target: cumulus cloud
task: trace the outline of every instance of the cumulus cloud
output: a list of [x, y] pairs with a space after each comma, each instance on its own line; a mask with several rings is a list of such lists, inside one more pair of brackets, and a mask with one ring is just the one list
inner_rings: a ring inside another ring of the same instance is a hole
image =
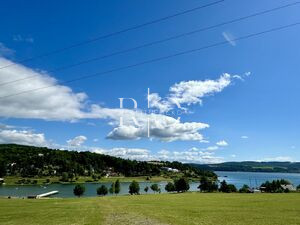
[[242, 139], [248, 139], [249, 137], [245, 135], [241, 136]]
[[214, 80], [200, 80], [184, 81], [177, 83], [170, 87], [169, 91], [169, 95], [163, 100], [157, 93], [150, 93], [149, 98], [150, 107], [159, 109], [161, 113], [167, 112], [171, 110], [175, 107], [183, 108], [182, 105], [202, 104], [203, 98], [210, 95], [220, 92], [225, 88], [230, 85], [235, 78], [240, 77], [239, 75], [231, 75], [227, 73], [223, 73], [218, 79]]
[[35, 133], [31, 131], [25, 130], [19, 130], [15, 129], [10, 126], [6, 125], [1, 125], [0, 128], [0, 143], [2, 144], [6, 144], [11, 143], [25, 145], [42, 146], [46, 146], [50, 143], [47, 142], [43, 133]]
[[68, 145], [71, 146], [81, 146], [87, 139], [85, 136], [81, 135], [79, 136], [78, 136], [74, 138], [67, 141]]
[[171, 151], [164, 149], [161, 150], [156, 153], [152, 152], [147, 149], [137, 148], [121, 148], [103, 149], [99, 149], [95, 148], [90, 151], [98, 153], [110, 155], [122, 158], [129, 159], [133, 159], [143, 161], [157, 160], [168, 161], [179, 161], [185, 163], [218, 163], [223, 162], [223, 158], [214, 156], [214, 153], [210, 152], [205, 152], [198, 149], [194, 148], [184, 151]]
[[222, 147], [228, 146], [228, 143], [224, 140], [222, 140], [218, 142], [215, 144]]

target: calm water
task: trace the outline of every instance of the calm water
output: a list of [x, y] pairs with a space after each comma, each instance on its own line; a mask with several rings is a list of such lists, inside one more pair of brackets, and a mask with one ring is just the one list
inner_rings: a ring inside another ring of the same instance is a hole
[[245, 183], [251, 187], [256, 187], [260, 186], [263, 182], [281, 179], [289, 180], [289, 181], [297, 187], [300, 183], [300, 173], [274, 173], [252, 172], [230, 172], [220, 171], [215, 171], [215, 172], [218, 176], [219, 181], [226, 180], [227, 183], [233, 184], [238, 188], [242, 187]]
[[[271, 181], [275, 179], [285, 179], [291, 181], [295, 185], [300, 185], [300, 174], [292, 173], [268, 173], [246, 172], [222, 172], [220, 171], [215, 173], [219, 176], [219, 181], [225, 180], [229, 183], [234, 185], [239, 189], [243, 184], [247, 184], [252, 187], [258, 187], [262, 183], [268, 180]], [[12, 196], [25, 197], [29, 195], [34, 195], [52, 191], [57, 190], [59, 191], [59, 194], [55, 195], [55, 197], [74, 197], [73, 192], [74, 184], [52, 184], [44, 186], [37, 185], [23, 186], [6, 186], [4, 185], [0, 186], [0, 196]], [[84, 196], [89, 197], [96, 196], [96, 189], [103, 184], [99, 184], [87, 183], [85, 185], [86, 190]], [[120, 194], [124, 195], [128, 194], [128, 189], [130, 182], [121, 182], [121, 190]], [[140, 192], [145, 194], [144, 189], [147, 185], [149, 188], [148, 193], [153, 193], [149, 187], [154, 183], [148, 182], [140, 182]], [[190, 183], [190, 191], [196, 191], [199, 184], [199, 182]], [[162, 192], [166, 192], [164, 188], [167, 182], [156, 182], [160, 187]], [[102, 183], [109, 188], [111, 184], [109, 183]]]

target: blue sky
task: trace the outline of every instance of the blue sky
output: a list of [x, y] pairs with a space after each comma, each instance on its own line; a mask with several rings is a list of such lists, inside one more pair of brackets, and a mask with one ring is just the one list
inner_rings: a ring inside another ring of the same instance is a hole
[[[77, 0], [71, 3], [10, 1], [2, 4], [0, 18], [0, 61], [1, 67], [14, 62], [14, 66], [0, 69], [0, 84], [34, 75], [36, 77], [0, 87], [1, 97], [36, 88], [57, 84], [55, 87], [7, 98], [0, 98], [0, 142], [42, 145], [66, 149], [87, 150], [129, 158], [133, 158], [145, 160], [158, 159], [205, 163], [212, 162], [250, 160], [300, 160], [299, 147], [299, 116], [300, 112], [299, 101], [299, 25], [287, 29], [236, 42], [177, 57], [75, 82], [63, 84], [63, 82], [81, 76], [109, 70], [176, 53], [224, 41], [225, 37], [234, 38], [298, 22], [300, 21], [299, 4], [259, 16], [146, 48], [56, 72], [49, 72], [53, 69], [137, 46], [269, 9], [288, 4], [294, 1], [250, 1], [226, 0], [218, 4], [138, 29], [52, 55], [24, 62], [19, 60], [36, 56], [109, 33], [150, 21], [215, 1], [120, 1], [91, 1], [87, 4]], [[126, 112], [119, 109], [119, 98], [134, 98], [138, 103], [139, 110], [147, 109], [147, 88], [155, 96], [161, 97], [160, 101], [153, 99], [153, 110], [156, 102], [168, 107], [169, 113], [178, 107], [170, 102], [177, 99], [185, 109], [185, 114], [180, 116], [180, 122], [168, 116], [162, 111], [156, 115], [152, 115], [150, 138], [145, 135], [145, 121], [148, 115], [140, 113], [136, 116], [143, 127], [139, 127], [131, 121], [127, 121], [124, 127], [120, 128], [118, 119], [121, 112], [130, 119], [133, 112], [131, 102], [125, 100]]]

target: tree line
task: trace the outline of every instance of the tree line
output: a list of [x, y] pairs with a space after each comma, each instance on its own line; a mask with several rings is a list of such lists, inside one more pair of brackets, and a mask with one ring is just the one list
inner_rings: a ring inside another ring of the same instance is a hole
[[63, 180], [69, 180], [76, 176], [103, 176], [109, 170], [117, 174], [128, 176], [151, 176], [160, 175], [162, 171], [162, 167], [169, 167], [180, 170], [187, 176], [192, 176], [196, 177], [203, 176], [217, 177], [215, 173], [192, 167], [189, 165], [178, 162], [168, 162], [150, 163], [143, 161], [139, 161], [119, 158], [107, 155], [99, 154], [86, 151], [82, 152], [62, 150], [56, 150], [40, 147], [27, 146], [12, 144], [0, 144], [0, 177], [9, 176], [34, 177], [55, 176], [61, 176]]
[[[218, 184], [217, 182], [210, 179], [206, 177], [202, 177], [199, 184], [198, 188], [202, 192], [217, 192], [217, 191], [225, 193], [233, 193], [237, 192], [242, 193], [250, 193], [250, 187], [246, 184], [242, 186], [239, 190], [233, 184], [229, 184], [224, 180]], [[182, 177], [182, 178], [177, 179], [172, 182], [168, 182], [165, 186], [165, 190], [168, 192], [185, 192], [190, 189], [189, 182], [187, 178]], [[286, 180], [283, 179], [279, 180], [274, 180], [271, 182], [267, 181], [261, 185], [265, 190], [265, 192], [277, 193], [286, 192], [290, 192], [286, 189], [282, 188], [281, 184], [282, 185], [286, 185], [291, 183]], [[102, 185], [96, 189], [97, 195], [104, 196], [108, 194], [108, 193], [113, 194], [119, 194], [121, 190], [121, 186], [119, 180], [117, 180], [111, 184], [110, 188], [108, 188], [104, 185]], [[129, 187], [128, 193], [132, 195], [136, 194], [140, 194], [140, 184], [136, 181], [132, 181]], [[75, 186], [73, 191], [75, 195], [80, 197], [85, 191], [85, 187], [79, 184]], [[155, 193], [161, 193], [161, 189], [160, 189], [159, 185], [154, 183], [149, 187]], [[149, 188], [147, 185], [144, 189], [144, 192], [148, 194]], [[296, 189], [300, 190], [300, 184]]]

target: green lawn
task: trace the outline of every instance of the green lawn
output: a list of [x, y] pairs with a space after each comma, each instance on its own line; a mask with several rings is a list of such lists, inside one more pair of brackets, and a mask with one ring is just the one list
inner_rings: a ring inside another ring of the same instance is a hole
[[18, 224], [22, 225], [51, 224], [59, 225], [74, 224], [119, 224], [124, 225], [139, 224], [146, 224], [153, 225], [157, 224], [212, 225], [280, 225], [300, 225], [300, 193], [278, 194], [229, 194], [215, 193], [211, 194], [191, 193], [185, 194], [163, 194], [132, 196], [102, 197], [92, 198], [52, 199], [26, 200], [28, 199], [0, 199], [0, 224]]

